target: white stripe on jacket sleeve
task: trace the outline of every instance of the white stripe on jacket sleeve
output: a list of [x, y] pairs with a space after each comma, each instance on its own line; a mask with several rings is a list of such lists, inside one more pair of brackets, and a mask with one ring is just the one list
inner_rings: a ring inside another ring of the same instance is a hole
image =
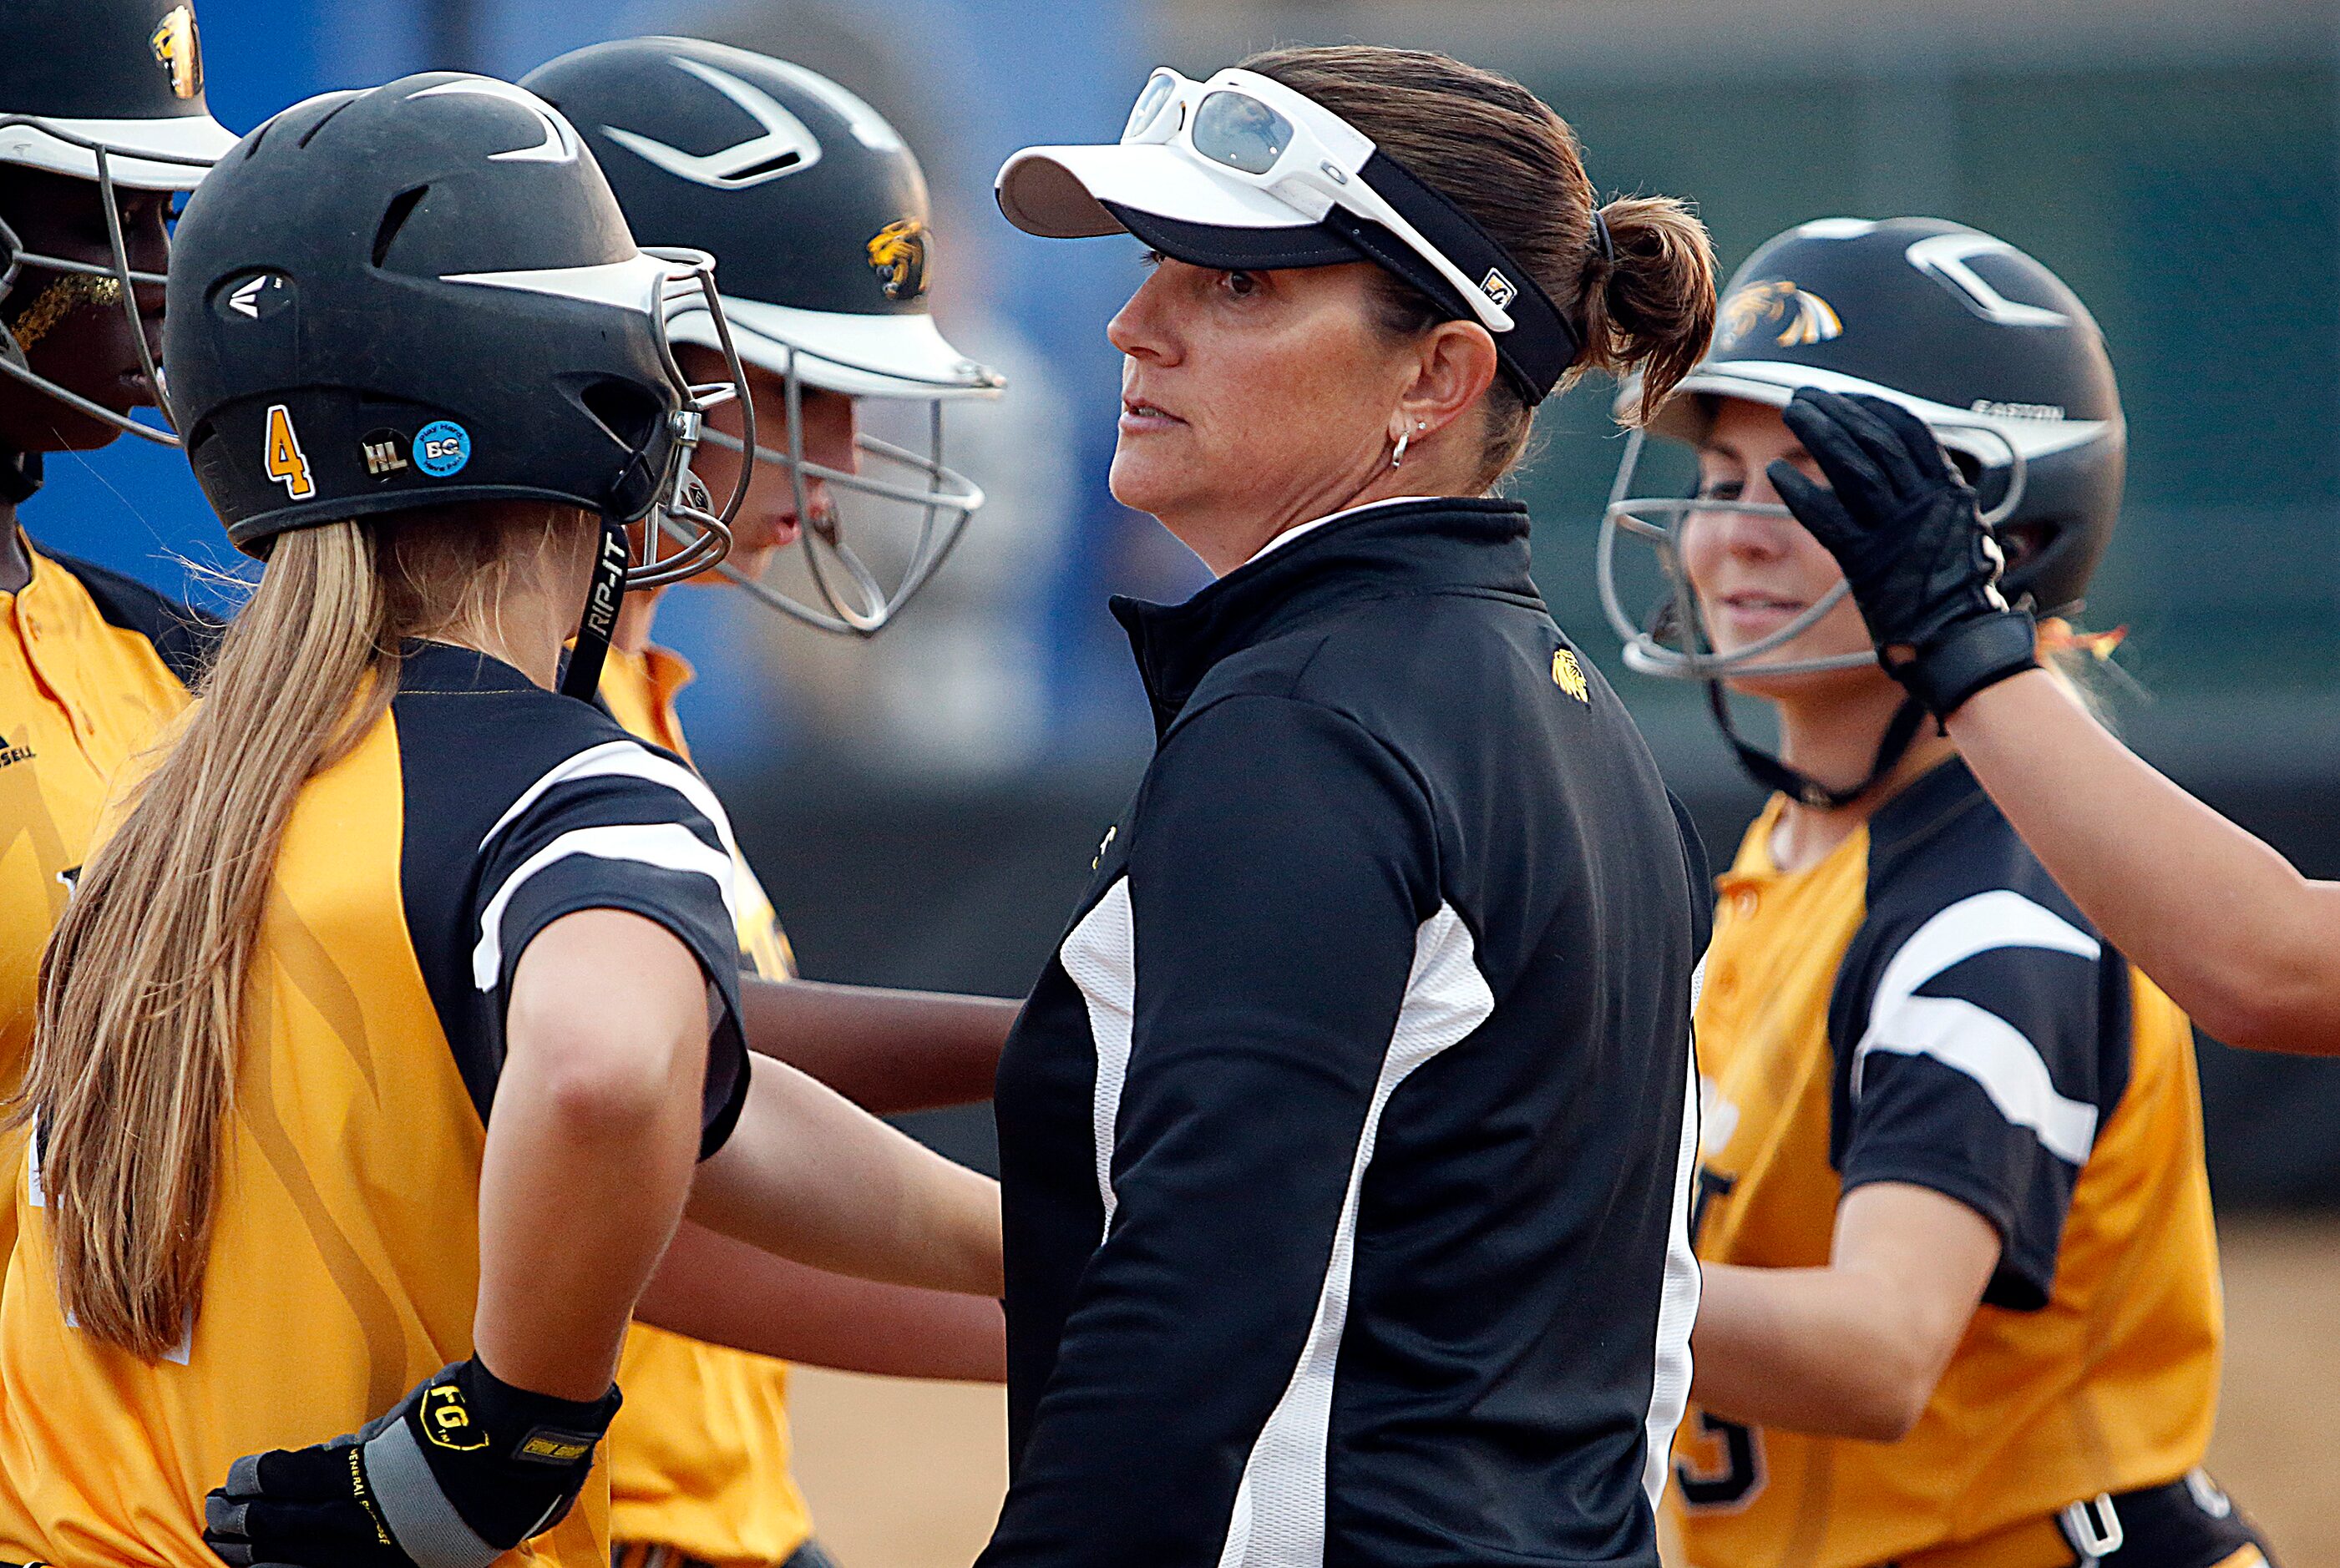
[[1325, 1487], [1330, 1422], [1336, 1364], [1348, 1314], [1360, 1192], [1375, 1149], [1380, 1121], [1393, 1094], [1410, 1074], [1477, 1030], [1494, 1011], [1493, 994], [1476, 965], [1474, 940], [1453, 905], [1443, 905], [1418, 929], [1412, 971], [1357, 1146], [1315, 1314], [1291, 1380], [1252, 1448], [1237, 1493], [1220, 1568], [1323, 1568], [1325, 1539]]
[[1092, 1110], [1096, 1176], [1104, 1215], [1104, 1234], [1109, 1233], [1118, 1203], [1110, 1177], [1118, 1116], [1132, 1047], [1135, 973], [1134, 914], [1127, 876], [1119, 877], [1076, 926], [1061, 946], [1058, 960], [1083, 997], [1089, 1018], [1096, 1058]]

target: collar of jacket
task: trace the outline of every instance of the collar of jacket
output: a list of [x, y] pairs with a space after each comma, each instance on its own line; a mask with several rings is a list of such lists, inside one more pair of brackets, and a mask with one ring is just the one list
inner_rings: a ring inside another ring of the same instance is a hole
[[1117, 595], [1109, 605], [1129, 636], [1160, 736], [1165, 733], [1205, 676], [1220, 661], [1321, 615], [1389, 596], [1460, 590], [1496, 594], [1542, 605], [1529, 573], [1529, 515], [1524, 502], [1490, 498], [1440, 498], [1361, 508], [1271, 550], [1203, 588], [1185, 602], [1167, 606]]

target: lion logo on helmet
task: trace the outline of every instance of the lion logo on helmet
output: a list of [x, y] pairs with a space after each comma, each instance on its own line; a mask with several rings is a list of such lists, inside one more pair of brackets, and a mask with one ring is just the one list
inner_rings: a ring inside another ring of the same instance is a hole
[[1820, 296], [1785, 280], [1768, 280], [1745, 286], [1732, 292], [1721, 306], [1720, 336], [1722, 346], [1734, 346], [1755, 332], [1777, 330], [1773, 340], [1782, 348], [1807, 346], [1839, 338], [1844, 327], [1835, 310]]
[[889, 301], [903, 301], [919, 299], [927, 291], [927, 251], [924, 223], [917, 218], [906, 218], [886, 225], [867, 244], [868, 263], [878, 276], [882, 292]]
[[163, 17], [148, 41], [155, 60], [168, 69], [174, 95], [184, 101], [201, 95], [203, 81], [199, 38], [192, 8], [186, 5], [178, 5]]

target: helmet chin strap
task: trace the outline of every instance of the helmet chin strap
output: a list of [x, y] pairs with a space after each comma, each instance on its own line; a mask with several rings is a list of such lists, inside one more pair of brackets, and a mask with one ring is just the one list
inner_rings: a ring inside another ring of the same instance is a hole
[[630, 548], [624, 524], [604, 513], [600, 545], [579, 630], [560, 683], [560, 693], [590, 704], [596, 702], [600, 677], [615, 628], [626, 585]]
[[1870, 770], [1856, 785], [1834, 789], [1753, 745], [1740, 735], [1731, 719], [1721, 681], [1706, 682], [1710, 712], [1745, 771], [1763, 786], [1786, 794], [1814, 810], [1837, 810], [1860, 798], [1887, 777], [1903, 758], [1916, 736], [1926, 715], [1916, 700], [1905, 696], [1882, 735]]
[[19, 452], [0, 449], [0, 503], [14, 505], [30, 498], [42, 487], [44, 477], [44, 456], [38, 452]]

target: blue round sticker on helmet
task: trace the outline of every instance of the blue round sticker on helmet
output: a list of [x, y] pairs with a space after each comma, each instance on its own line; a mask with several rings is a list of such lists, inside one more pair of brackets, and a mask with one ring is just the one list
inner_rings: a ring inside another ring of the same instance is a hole
[[471, 440], [467, 431], [460, 425], [443, 419], [426, 425], [416, 434], [411, 447], [415, 466], [434, 478], [451, 477], [465, 467], [471, 454]]

